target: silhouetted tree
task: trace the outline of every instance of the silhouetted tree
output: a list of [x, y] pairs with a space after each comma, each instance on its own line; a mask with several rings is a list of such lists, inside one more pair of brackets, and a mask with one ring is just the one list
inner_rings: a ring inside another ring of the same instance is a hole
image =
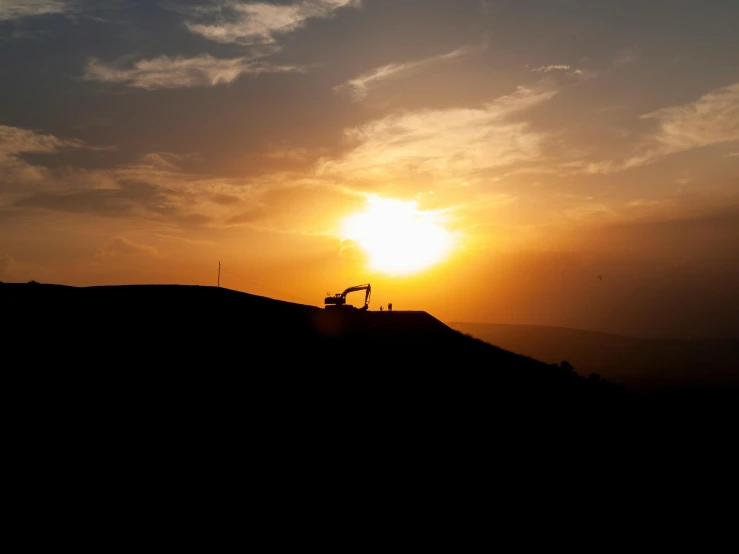
[[28, 284], [36, 285], [40, 283], [39, 282], [34, 280], [30, 280], [29, 282], [28, 280]]

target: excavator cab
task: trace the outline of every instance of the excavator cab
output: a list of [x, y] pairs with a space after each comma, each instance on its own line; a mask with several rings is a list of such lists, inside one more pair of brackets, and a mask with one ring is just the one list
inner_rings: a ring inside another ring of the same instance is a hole
[[348, 293], [364, 290], [366, 290], [365, 301], [363, 306], [359, 309], [364, 311], [368, 310], [371, 293], [371, 284], [365, 284], [347, 288], [342, 293], [338, 293], [332, 296], [327, 296], [325, 299], [325, 308], [354, 308], [354, 306], [348, 305], [346, 303], [346, 297]]

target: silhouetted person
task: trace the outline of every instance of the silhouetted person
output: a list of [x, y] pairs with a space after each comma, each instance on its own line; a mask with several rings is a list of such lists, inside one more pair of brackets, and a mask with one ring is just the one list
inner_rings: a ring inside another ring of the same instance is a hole
[[381, 313], [383, 311], [383, 307], [381, 304], [380, 309]]
[[389, 303], [388, 306], [388, 311], [392, 311], [393, 307], [392, 309], [392, 303]]

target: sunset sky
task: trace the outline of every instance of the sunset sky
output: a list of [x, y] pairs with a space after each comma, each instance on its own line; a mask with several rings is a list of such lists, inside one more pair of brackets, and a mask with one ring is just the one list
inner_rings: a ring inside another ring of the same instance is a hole
[[739, 2], [726, 0], [603, 1], [451, 0], [301, 0], [258, 2], [235, 0], [0, 0], [0, 280], [81, 285], [164, 283], [215, 285], [220, 260], [222, 287], [321, 306], [325, 294], [370, 281], [373, 289], [372, 310], [391, 301], [397, 309], [425, 310], [441, 320], [551, 325], [650, 337], [739, 338]]

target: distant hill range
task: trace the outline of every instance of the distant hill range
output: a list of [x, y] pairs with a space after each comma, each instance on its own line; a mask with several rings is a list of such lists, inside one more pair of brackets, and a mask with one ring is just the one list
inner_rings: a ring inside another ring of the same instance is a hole
[[597, 373], [609, 380], [627, 385], [632, 388], [645, 388], [650, 389], [683, 386], [714, 386], [739, 385], [739, 340], [666, 340], [644, 339], [590, 331], [544, 326], [451, 322], [450, 327], [513, 352], [532, 357], [548, 363], [559, 363], [565, 359], [574, 366], [578, 372], [586, 374]]

